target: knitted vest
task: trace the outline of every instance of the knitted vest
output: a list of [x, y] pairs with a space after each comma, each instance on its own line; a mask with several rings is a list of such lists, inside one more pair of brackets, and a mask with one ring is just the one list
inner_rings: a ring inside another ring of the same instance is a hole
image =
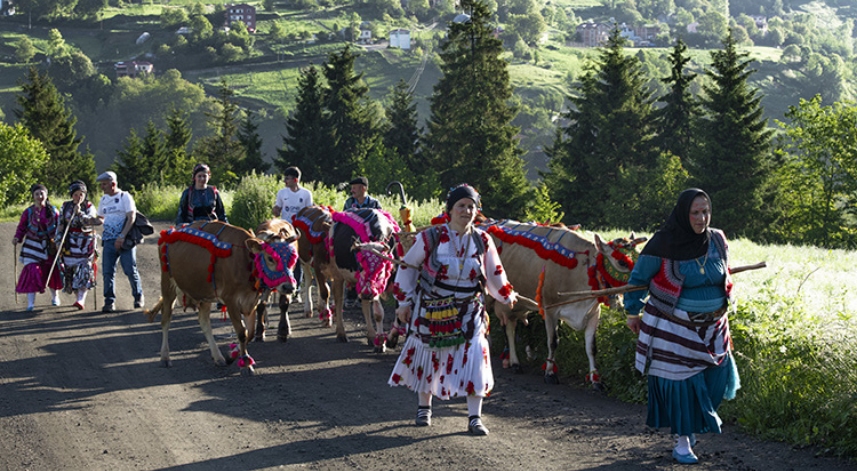
[[[648, 302], [661, 311], [672, 315], [679, 300], [685, 276], [679, 272], [679, 261], [664, 258], [659, 271], [651, 281], [649, 287], [650, 297]], [[723, 286], [730, 305], [732, 301], [732, 280], [729, 271], [728, 255], [726, 239], [724, 233], [717, 229], [711, 229], [711, 240], [727, 267]]]
[[[436, 280], [438, 271], [443, 267], [438, 258], [436, 247], [437, 248], [440, 237], [440, 233], [436, 225], [422, 232], [426, 249], [429, 253], [425, 261], [422, 266], [418, 282], [421, 289], [426, 293], [431, 292]], [[472, 238], [479, 256], [485, 253], [486, 247], [478, 231], [474, 229], [471, 233]]]

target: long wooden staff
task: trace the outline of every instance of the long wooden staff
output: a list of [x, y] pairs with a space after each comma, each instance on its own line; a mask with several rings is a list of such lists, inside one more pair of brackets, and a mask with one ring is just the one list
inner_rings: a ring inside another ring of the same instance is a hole
[[[561, 292], [557, 294], [564, 296], [582, 296], [578, 298], [550, 305], [544, 308], [547, 309], [559, 306], [583, 301], [604, 296], [609, 296], [648, 289], [648, 285], [625, 285], [623, 286], [591, 291], [583, 291]], [[766, 262], [760, 262], [760, 263], [735, 267], [730, 270], [731, 275], [751, 270], [766, 268]]]
[[[18, 257], [17, 250], [17, 246], [16, 244], [13, 251], [14, 261], [14, 274], [13, 278], [15, 283], [14, 288], [15, 298], [15, 302], [17, 306], [18, 303], [18, 295], [17, 290], [18, 276], [17, 263]], [[21, 242], [22, 246], [23, 251], [23, 245], [27, 238], [25, 234]]]
[[[421, 268], [405, 263], [405, 262], [394, 259], [379, 252], [373, 248], [357, 242], [352, 245], [352, 249], [360, 250], [372, 253], [384, 259], [391, 261], [392, 263], [419, 271]], [[523, 305], [527, 305], [528, 308], [536, 310], [538, 309], [538, 303], [534, 300], [523, 296], [518, 293], [517, 298], [521, 301]]]
[[50, 285], [51, 277], [58, 260], [62, 252], [62, 248], [67, 235], [69, 229], [71, 225], [71, 221], [68, 221], [62, 238], [58, 247], [57, 248], [57, 253], [54, 259], [48, 274], [47, 283], [48, 287]]

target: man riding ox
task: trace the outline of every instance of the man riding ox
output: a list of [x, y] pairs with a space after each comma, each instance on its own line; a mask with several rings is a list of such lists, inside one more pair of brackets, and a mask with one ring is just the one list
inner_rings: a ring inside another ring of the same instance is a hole
[[[256, 237], [274, 248], [282, 256], [287, 255], [289, 259], [289, 269], [293, 271], [298, 259], [297, 253], [299, 232], [290, 224], [281, 218], [262, 222], [257, 228], [255, 232]], [[275, 289], [270, 285], [277, 285], [273, 280], [266, 280], [273, 272], [262, 266], [257, 271], [258, 284], [261, 291], [260, 303], [248, 321], [250, 325], [248, 339], [262, 342], [264, 337], [268, 301]], [[286, 342], [291, 334], [291, 329], [288, 314], [288, 309], [292, 299], [292, 294], [284, 295], [280, 294], [278, 305], [280, 312], [280, 317], [277, 334], [277, 339], [282, 342]], [[308, 295], [305, 299], [309, 299]]]
[[[584, 330], [585, 344], [590, 370], [587, 379], [596, 388], [600, 388], [600, 380], [595, 359], [595, 336], [600, 317], [600, 304], [609, 300], [605, 298], [558, 305], [569, 298], [561, 296], [559, 292], [604, 288], [626, 284], [638, 252], [633, 248], [645, 239], [624, 239], [606, 242], [597, 234], [592, 235], [593, 241], [562, 225], [550, 226], [506, 221], [488, 221], [479, 226], [493, 237], [509, 280], [521, 295], [538, 301], [538, 309], [544, 318], [547, 337], [548, 354], [544, 366], [546, 382], [557, 384], [555, 355], [558, 344], [557, 330], [560, 318], [576, 330]], [[517, 320], [527, 323], [527, 313], [537, 308], [526, 303], [519, 303], [510, 311], [508, 306], [494, 303], [494, 311], [505, 323], [508, 346], [508, 359], [504, 359], [504, 366], [520, 371], [520, 365], [515, 346], [515, 335]]]
[[[367, 340], [379, 354], [396, 345], [401, 329], [395, 324], [389, 335], [384, 333], [383, 319], [384, 313], [378, 297], [384, 293], [393, 270], [393, 264], [386, 257], [392, 258], [392, 250], [396, 245], [394, 234], [400, 229], [391, 216], [382, 210], [364, 209], [335, 212], [319, 207], [301, 209], [294, 220], [301, 233], [299, 240], [299, 253], [303, 262], [312, 264], [313, 274], [317, 278], [320, 292], [319, 299], [323, 307], [319, 309], [320, 318], [326, 326], [331, 326], [329, 295], [325, 280], [332, 280], [334, 301], [333, 306], [337, 340], [347, 342], [342, 316], [345, 283], [355, 284], [367, 326]], [[311, 299], [307, 290], [305, 310], [308, 316], [312, 313]]]
[[162, 232], [158, 243], [162, 273], [161, 280], [161, 297], [156, 305], [145, 312], [151, 322], [160, 310], [163, 337], [160, 357], [162, 366], [170, 367], [168, 331], [178, 289], [183, 293], [185, 305], [197, 304], [199, 312], [199, 321], [216, 365], [224, 367], [227, 363], [213, 339], [210, 317], [211, 303], [220, 301], [225, 304], [239, 343], [231, 345], [230, 360], [237, 359], [243, 375], [254, 374], [254, 361], [247, 351], [248, 334], [241, 316], [251, 317], [259, 303], [261, 287], [277, 291], [282, 295], [289, 295], [294, 292], [296, 285], [292, 272], [297, 257], [293, 234], [281, 242], [268, 243], [254, 237], [247, 230], [224, 223], [199, 221], [183, 227]]

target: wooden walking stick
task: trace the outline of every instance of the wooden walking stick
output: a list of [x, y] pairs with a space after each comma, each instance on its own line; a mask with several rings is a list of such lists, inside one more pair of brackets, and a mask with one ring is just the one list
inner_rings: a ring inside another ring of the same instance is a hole
[[[603, 296], [609, 296], [648, 289], [648, 285], [625, 285], [618, 287], [610, 288], [599, 290], [583, 291], [559, 292], [558, 294], [562, 296], [580, 296], [582, 297], [547, 306], [546, 309], [568, 304], [579, 302]], [[760, 262], [760, 263], [735, 267], [730, 270], [730, 274], [734, 274], [757, 269], [766, 268], [766, 262]]]
[[[16, 243], [13, 250], [14, 262], [14, 275], [13, 277], [15, 285], [14, 284], [15, 300], [16, 306], [18, 303], [18, 295], [17, 290], [18, 276], [17, 264], [18, 258], [17, 247]], [[25, 234], [21, 242], [23, 250], [23, 245], [27, 238]]]
[[50, 269], [48, 275], [46, 283], [49, 287], [50, 283], [52, 274], [59, 258], [62, 252], [62, 248], [67, 235], [69, 228], [70, 230], [71, 222], [70, 220], [66, 225], [66, 227], [63, 236], [57, 249], [57, 253], [54, 259]]

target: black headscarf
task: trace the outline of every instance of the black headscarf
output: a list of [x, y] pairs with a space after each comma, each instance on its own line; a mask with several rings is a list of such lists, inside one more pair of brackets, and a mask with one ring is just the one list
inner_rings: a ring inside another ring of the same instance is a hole
[[75, 180], [77, 181], [72, 182], [70, 186], [69, 187], [69, 196], [73, 196], [76, 191], [83, 191], [84, 193], [88, 193], [86, 185], [83, 181], [79, 180]]
[[451, 214], [451, 210], [456, 202], [464, 198], [469, 198], [475, 202], [477, 210], [481, 210], [480, 197], [474, 188], [466, 184], [461, 184], [451, 189], [447, 196], [446, 209], [447, 214]]
[[37, 183], [32, 185], [31, 184], [30, 190], [31, 198], [33, 194], [33, 193], [37, 191], [38, 190], [42, 190], [46, 192], [47, 194], [47, 189], [45, 185]]
[[667, 220], [660, 230], [656, 232], [652, 238], [643, 249], [642, 254], [655, 256], [673, 260], [688, 260], [700, 257], [707, 253], [710, 239], [710, 228], [701, 234], [697, 234], [692, 228], [689, 215], [693, 200], [699, 196], [705, 197], [711, 206], [711, 199], [702, 189], [692, 188], [682, 192], [679, 196], [678, 201]]

